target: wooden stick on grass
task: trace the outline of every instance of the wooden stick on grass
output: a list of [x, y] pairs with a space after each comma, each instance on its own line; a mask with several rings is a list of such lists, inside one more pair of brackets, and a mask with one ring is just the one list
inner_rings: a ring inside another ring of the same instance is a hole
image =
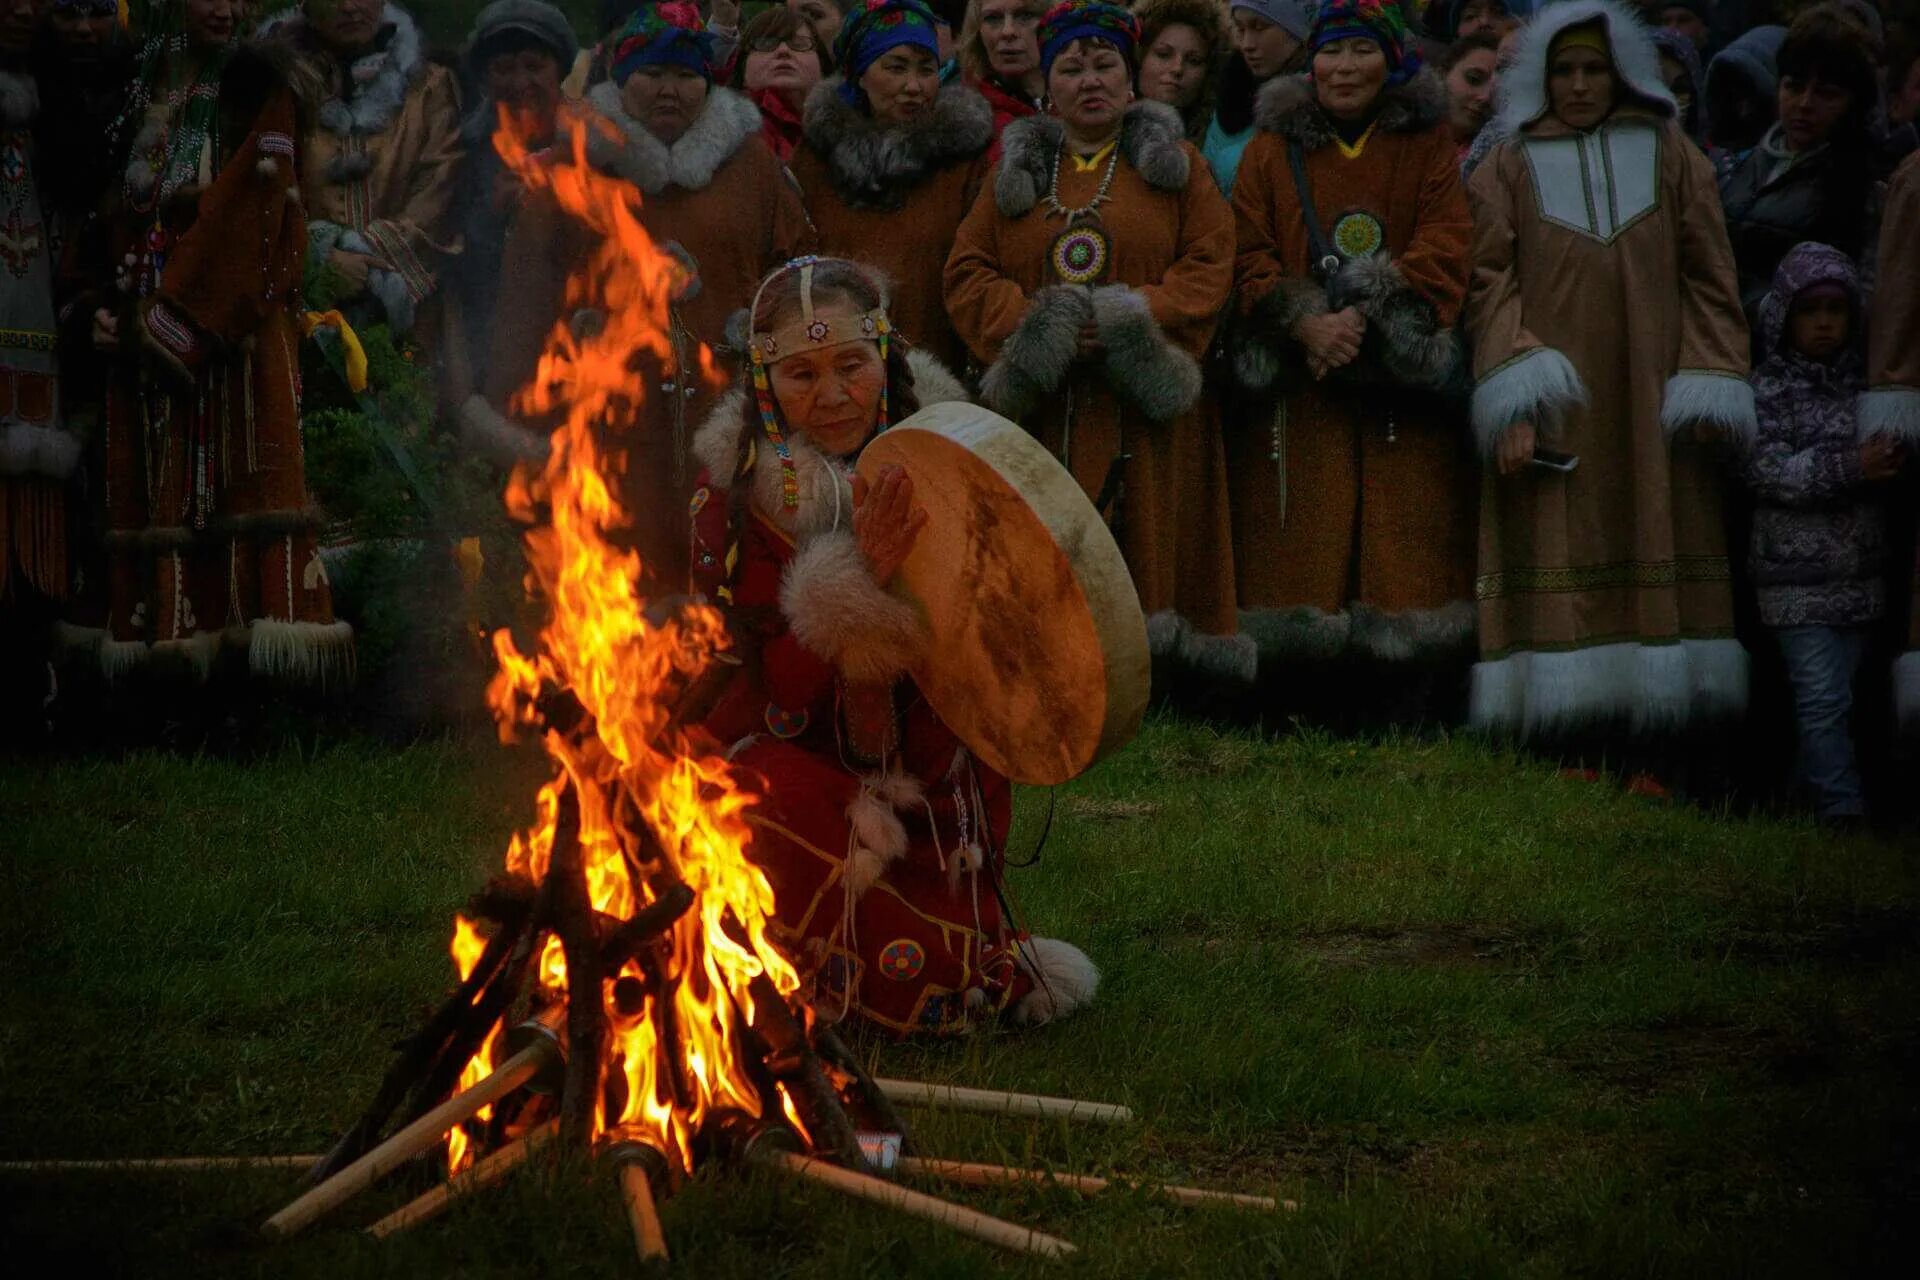
[[953, 1203], [794, 1152], [770, 1151], [755, 1157], [756, 1161], [853, 1196], [926, 1220], [937, 1222], [970, 1236], [1013, 1251], [1055, 1259], [1078, 1251], [1072, 1243]]
[[550, 1121], [504, 1145], [456, 1175], [368, 1227], [366, 1232], [378, 1239], [436, 1217], [443, 1212], [458, 1198], [498, 1182], [557, 1134], [557, 1122]]
[[319, 1159], [319, 1155], [265, 1155], [261, 1156], [231, 1156], [61, 1160], [58, 1159], [0, 1162], [0, 1172], [141, 1171], [227, 1171], [246, 1168], [307, 1168]]
[[[1089, 1195], [1105, 1191], [1115, 1184], [1102, 1177], [930, 1158], [900, 1157], [896, 1167], [902, 1172], [934, 1177], [973, 1186], [996, 1186], [1024, 1183], [1055, 1184]], [[1207, 1190], [1176, 1185], [1145, 1183], [1142, 1187], [1186, 1205], [1222, 1204], [1271, 1211], [1281, 1208], [1297, 1212], [1298, 1203], [1290, 1199], [1279, 1202], [1270, 1197]]]
[[625, 1163], [620, 1168], [619, 1177], [639, 1257], [643, 1263], [667, 1259], [668, 1253], [663, 1228], [659, 1218], [650, 1180], [646, 1169], [638, 1163]]
[[884, 1078], [873, 1081], [886, 1097], [901, 1104], [975, 1112], [1025, 1116], [1062, 1117], [1073, 1120], [1124, 1123], [1134, 1120], [1133, 1112], [1125, 1106], [1048, 1096], [1007, 1092]]

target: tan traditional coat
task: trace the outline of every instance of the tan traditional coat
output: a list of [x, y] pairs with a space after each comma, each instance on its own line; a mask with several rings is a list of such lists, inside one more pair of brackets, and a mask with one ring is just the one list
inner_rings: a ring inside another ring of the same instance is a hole
[[[641, 374], [644, 414], [628, 441], [625, 502], [635, 521], [634, 539], [645, 563], [678, 574], [687, 561], [685, 506], [694, 480], [687, 453], [691, 434], [724, 386], [724, 370], [703, 378], [698, 348], [721, 348], [729, 316], [750, 304], [760, 279], [776, 265], [813, 248], [813, 233], [794, 183], [761, 138], [758, 110], [732, 90], [715, 87], [696, 122], [669, 148], [624, 114], [616, 87], [605, 81], [588, 92], [588, 106], [598, 115], [588, 148], [588, 161], [600, 171], [632, 182], [641, 192], [640, 221], [657, 242], [682, 254], [696, 275], [674, 309], [678, 363]], [[511, 421], [511, 400], [532, 376], [554, 324], [565, 310], [565, 280], [592, 252], [591, 232], [547, 197], [529, 200], [508, 229], [501, 270], [504, 281], [480, 394], [461, 407], [463, 435], [475, 448], [506, 458], [545, 443], [527, 436], [550, 425]]]
[[[1869, 325], [1868, 388], [1860, 403], [1861, 436], [1885, 433], [1903, 439], [1911, 452], [1920, 446], [1920, 153], [1907, 157], [1892, 177], [1885, 200], [1878, 251], [1878, 269]], [[1907, 732], [1920, 731], [1920, 547], [1914, 548], [1914, 595], [1907, 648], [1894, 667], [1895, 698], [1901, 726]]]
[[[1613, 722], [1635, 732], [1679, 728], [1699, 718], [1736, 713], [1746, 705], [1747, 655], [1733, 636], [1732, 599], [1720, 494], [1723, 447], [1705, 436], [1750, 439], [1755, 430], [1746, 327], [1710, 162], [1679, 130], [1645, 29], [1609, 0], [1569, 0], [1544, 12], [1525, 32], [1504, 86], [1503, 140], [1474, 173], [1468, 188], [1475, 224], [1474, 273], [1467, 306], [1477, 379], [1472, 408], [1475, 430], [1489, 455], [1513, 422], [1536, 423], [1541, 445], [1579, 456], [1570, 475], [1529, 467], [1513, 477], [1484, 474], [1478, 582], [1481, 661], [1473, 674], [1472, 719], [1482, 729], [1526, 736]], [[1625, 96], [1605, 122], [1585, 133], [1572, 131], [1545, 110], [1546, 50], [1560, 29], [1598, 17], [1607, 27]]]
[[[1238, 593], [1243, 627], [1260, 641], [1264, 657], [1327, 658], [1347, 652], [1378, 660], [1467, 658], [1474, 628], [1470, 595], [1476, 486], [1463, 409], [1438, 392], [1459, 373], [1464, 354], [1454, 328], [1466, 289], [1470, 223], [1445, 122], [1444, 89], [1430, 71], [1384, 91], [1372, 131], [1353, 148], [1343, 146], [1306, 76], [1279, 77], [1262, 89], [1255, 113], [1260, 132], [1245, 150], [1233, 195], [1238, 240], [1237, 277], [1242, 315], [1234, 345], [1236, 371], [1250, 391], [1278, 384], [1277, 404], [1233, 429], [1229, 444]], [[1290, 329], [1299, 319], [1356, 306], [1369, 325], [1361, 357], [1316, 382]], [[1290, 170], [1289, 147], [1298, 147], [1322, 234], [1340, 263], [1328, 283], [1317, 277], [1299, 190]]]
[[317, 261], [335, 249], [371, 254], [388, 266], [372, 271], [367, 289], [395, 330], [411, 330], [419, 307], [435, 292], [441, 270], [459, 246], [452, 208], [462, 155], [458, 90], [452, 71], [427, 60], [420, 31], [404, 9], [388, 4], [374, 50], [346, 66], [320, 44], [297, 9], [263, 26], [262, 39], [284, 46], [303, 108], [301, 192], [309, 220], [310, 254]]
[[[1049, 209], [1047, 194], [1058, 162], [1057, 200], [1067, 210], [1089, 205], [1101, 188], [1105, 160], [1082, 172], [1063, 151], [1064, 131], [1057, 119], [1040, 115], [1013, 122], [1002, 135], [1003, 157], [960, 229], [946, 267], [947, 308], [957, 332], [986, 372], [981, 387], [983, 403], [1029, 429], [1064, 462], [1113, 524], [1144, 608], [1156, 618], [1151, 631], [1157, 649], [1250, 678], [1254, 653], [1236, 632], [1224, 462], [1216, 405], [1202, 398], [1200, 366], [1231, 285], [1232, 216], [1171, 108], [1145, 101], [1128, 108], [1118, 141], [1108, 199], [1096, 210], [1112, 259], [1100, 283], [1064, 284], [1050, 252], [1068, 220]], [[1089, 321], [1097, 328], [1105, 353], [1089, 360], [1076, 355], [1080, 332]], [[1189, 634], [1190, 629], [1229, 641], [1211, 644]]]
[[944, 300], [943, 270], [958, 227], [973, 204], [988, 169], [984, 156], [994, 137], [992, 109], [975, 90], [957, 82], [943, 88], [926, 117], [910, 126], [883, 126], [839, 97], [840, 77], [832, 77], [815, 87], [805, 104], [803, 140], [790, 163], [819, 236], [820, 253], [861, 261], [879, 269], [890, 281], [889, 316], [895, 332], [953, 369], [964, 366], [966, 350], [953, 331]]

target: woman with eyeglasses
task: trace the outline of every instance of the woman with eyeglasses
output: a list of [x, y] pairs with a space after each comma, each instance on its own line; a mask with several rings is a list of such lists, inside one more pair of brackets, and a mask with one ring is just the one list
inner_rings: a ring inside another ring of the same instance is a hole
[[984, 155], [994, 138], [993, 111], [979, 93], [962, 83], [941, 84], [937, 16], [920, 0], [866, 0], [846, 18], [834, 46], [841, 74], [815, 87], [805, 106], [804, 141], [791, 162], [825, 253], [856, 259], [880, 269], [891, 282], [890, 314], [897, 334], [954, 368], [966, 358], [946, 313], [942, 277], [946, 255], [985, 175]]
[[1038, 114], [1046, 93], [1037, 33], [1046, 8], [1045, 0], [969, 0], [959, 39], [958, 57], [964, 78], [986, 99], [993, 111], [995, 140], [991, 155], [998, 159], [1000, 136], [1010, 122]]
[[772, 7], [758, 14], [744, 30], [728, 83], [759, 107], [762, 119], [762, 137], [782, 163], [790, 162], [802, 135], [802, 109], [808, 94], [832, 66], [829, 53], [812, 29], [792, 8]]

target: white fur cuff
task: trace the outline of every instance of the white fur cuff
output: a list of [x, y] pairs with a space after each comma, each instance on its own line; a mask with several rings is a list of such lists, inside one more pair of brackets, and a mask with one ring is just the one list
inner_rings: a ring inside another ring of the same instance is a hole
[[1505, 362], [1479, 381], [1472, 395], [1471, 419], [1480, 453], [1489, 458], [1495, 456], [1500, 438], [1517, 421], [1531, 421], [1543, 434], [1565, 411], [1587, 402], [1587, 391], [1572, 363], [1558, 350], [1541, 345]]
[[1749, 445], [1758, 432], [1752, 387], [1744, 378], [1717, 371], [1683, 370], [1668, 380], [1663, 397], [1661, 417], [1662, 425], [1669, 439], [1685, 427], [1700, 426], [1711, 428], [1732, 442], [1743, 447]]
[[1890, 386], [1871, 389], [1861, 395], [1858, 402], [1858, 434], [1862, 439], [1881, 434], [1892, 436], [1912, 444], [1920, 444], [1920, 388]]
[[888, 683], [905, 673], [918, 662], [925, 648], [925, 627], [915, 606], [892, 595], [874, 581], [868, 565], [850, 533], [835, 530], [817, 536], [800, 549], [786, 570], [781, 589], [781, 604], [794, 636], [808, 649], [835, 664], [848, 679], [864, 683]]

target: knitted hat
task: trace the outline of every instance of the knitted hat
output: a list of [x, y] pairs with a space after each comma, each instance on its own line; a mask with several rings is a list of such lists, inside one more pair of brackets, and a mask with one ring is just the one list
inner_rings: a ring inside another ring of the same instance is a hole
[[477, 13], [464, 53], [470, 65], [490, 56], [490, 46], [501, 37], [513, 33], [529, 37], [550, 50], [562, 68], [570, 68], [578, 53], [578, 40], [565, 15], [557, 8], [543, 0], [493, 0]]
[[846, 14], [833, 46], [834, 61], [844, 72], [842, 95], [850, 102], [858, 102], [857, 82], [876, 61], [892, 49], [905, 45], [924, 49], [938, 64], [939, 54], [935, 14], [920, 0], [861, 0]]
[[636, 71], [646, 66], [677, 65], [690, 68], [711, 83], [715, 75], [714, 40], [705, 30], [697, 8], [684, 0], [668, 0], [662, 3], [641, 5], [631, 16], [614, 41], [611, 68], [612, 80], [621, 86]]
[[1228, 11], [1245, 10], [1284, 30], [1296, 40], [1304, 42], [1308, 35], [1313, 17], [1313, 6], [1309, 0], [1231, 0]]
[[1353, 38], [1374, 40], [1386, 57], [1389, 66], [1388, 87], [1403, 84], [1420, 69], [1419, 53], [1407, 45], [1407, 19], [1398, 0], [1326, 0], [1315, 17], [1308, 40], [1310, 50], [1315, 52], [1332, 42]]
[[1075, 42], [1085, 38], [1113, 44], [1131, 64], [1140, 34], [1139, 23], [1128, 9], [1102, 0], [1066, 0], [1047, 11], [1038, 30], [1043, 75], [1048, 73], [1055, 59]]

